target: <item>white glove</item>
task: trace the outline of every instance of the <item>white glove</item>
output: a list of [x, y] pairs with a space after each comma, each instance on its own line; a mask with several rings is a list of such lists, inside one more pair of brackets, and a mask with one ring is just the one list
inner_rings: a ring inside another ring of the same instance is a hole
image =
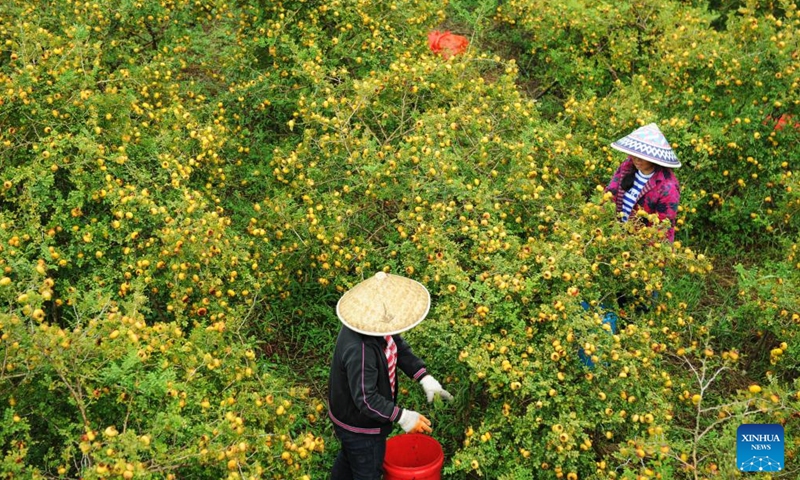
[[404, 409], [398, 421], [400, 425], [406, 433], [418, 433], [425, 432], [429, 433], [433, 431], [430, 426], [431, 422], [425, 417], [417, 412]]
[[433, 377], [430, 375], [426, 375], [420, 382], [424, 390], [427, 397], [427, 400], [429, 403], [433, 401], [435, 395], [439, 394], [443, 400], [452, 400], [453, 396], [448, 392], [444, 390], [440, 383]]

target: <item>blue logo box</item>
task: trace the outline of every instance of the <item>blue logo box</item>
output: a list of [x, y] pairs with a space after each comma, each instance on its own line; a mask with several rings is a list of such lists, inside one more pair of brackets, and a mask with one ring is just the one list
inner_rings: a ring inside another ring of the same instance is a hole
[[784, 459], [784, 429], [782, 425], [776, 424], [743, 424], [737, 428], [737, 468], [743, 472], [774, 472], [781, 471], [785, 468]]

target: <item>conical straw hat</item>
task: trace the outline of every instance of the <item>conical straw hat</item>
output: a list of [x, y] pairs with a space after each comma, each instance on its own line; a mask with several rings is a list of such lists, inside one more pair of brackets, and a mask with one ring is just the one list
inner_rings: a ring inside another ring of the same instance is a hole
[[344, 325], [357, 332], [372, 336], [381, 336], [397, 334], [410, 329], [420, 323], [427, 315], [430, 305], [430, 295], [427, 289], [418, 282], [401, 276], [379, 272], [372, 277], [361, 282], [349, 290], [340, 298], [336, 308], [337, 315]]
[[638, 129], [626, 136], [612, 143], [610, 146], [615, 149], [623, 152], [643, 159], [658, 165], [670, 168], [679, 168], [681, 164], [667, 140], [655, 123], [651, 123]]

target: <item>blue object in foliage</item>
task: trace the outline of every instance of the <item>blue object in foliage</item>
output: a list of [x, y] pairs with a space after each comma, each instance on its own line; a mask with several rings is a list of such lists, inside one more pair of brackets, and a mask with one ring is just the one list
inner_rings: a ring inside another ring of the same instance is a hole
[[[617, 331], [617, 321], [618, 317], [615, 312], [607, 310], [605, 306], [601, 305], [602, 310], [606, 310], [603, 316], [602, 323], [610, 326], [609, 334], [615, 334]], [[582, 363], [590, 368], [594, 368], [595, 364], [591, 359], [591, 356], [586, 354], [583, 348], [579, 348], [578, 355]], [[584, 310], [589, 310], [590, 306], [585, 300], [580, 303]]]

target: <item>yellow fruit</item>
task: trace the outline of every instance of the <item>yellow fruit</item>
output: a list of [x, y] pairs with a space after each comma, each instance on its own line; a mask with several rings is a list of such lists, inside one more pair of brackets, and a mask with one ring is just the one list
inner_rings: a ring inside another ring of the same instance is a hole
[[761, 392], [761, 387], [758, 385], [751, 385], [747, 388], [750, 392], [751, 393], [756, 394]]

